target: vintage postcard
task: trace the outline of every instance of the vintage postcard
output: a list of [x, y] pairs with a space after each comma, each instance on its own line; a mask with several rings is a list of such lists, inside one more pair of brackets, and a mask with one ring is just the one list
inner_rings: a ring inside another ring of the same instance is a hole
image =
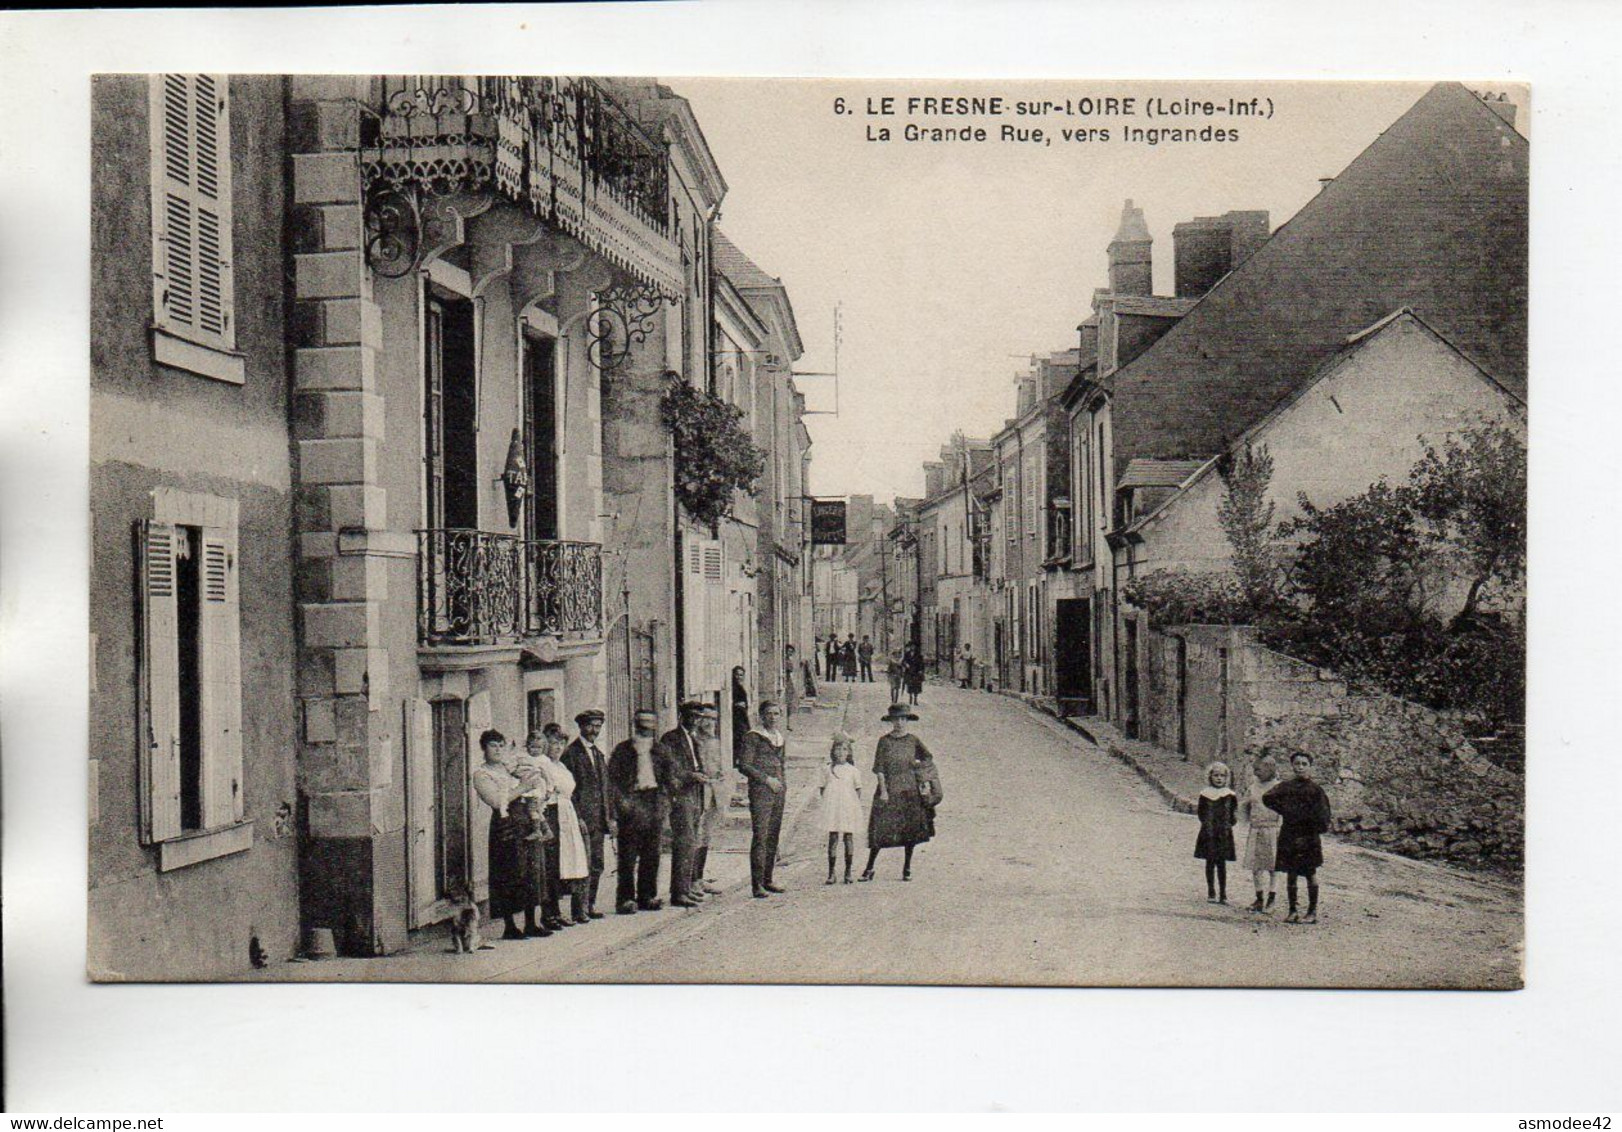
[[1529, 89], [1464, 81], [1363, 83], [702, 79], [519, 75], [255, 75], [99, 75], [92, 93], [89, 975], [97, 981], [473, 981], [1519, 988], [1523, 933]]

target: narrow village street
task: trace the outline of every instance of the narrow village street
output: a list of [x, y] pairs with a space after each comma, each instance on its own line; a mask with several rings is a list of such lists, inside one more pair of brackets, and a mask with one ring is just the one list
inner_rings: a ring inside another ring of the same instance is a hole
[[[1520, 971], [1518, 892], [1487, 878], [1327, 840], [1320, 924], [1285, 925], [1283, 875], [1273, 916], [1251, 915], [1249, 878], [1232, 871], [1228, 907], [1206, 903], [1200, 862], [1192, 857], [1197, 821], [1173, 811], [1135, 772], [1079, 735], [1014, 698], [931, 683], [923, 695], [918, 733], [938, 758], [946, 790], [935, 840], [918, 849], [912, 882], [900, 882], [901, 852], [885, 851], [874, 882], [825, 886], [825, 841], [818, 828], [815, 790], [830, 733], [840, 725], [856, 736], [865, 779], [885, 702], [883, 683], [823, 685], [822, 704], [797, 714], [791, 747], [789, 821], [778, 878], [790, 891], [763, 901], [749, 898], [746, 819], [738, 808], [711, 871], [728, 891], [699, 909], [616, 916], [550, 939], [500, 944], [475, 956], [449, 955], [438, 936], [399, 956], [278, 965], [253, 977], [281, 981], [772, 982], [1514, 988]], [[866, 858], [858, 838], [856, 870]]]
[[[1269, 919], [1243, 911], [1251, 897], [1247, 878], [1230, 876], [1230, 906], [1206, 904], [1200, 863], [1192, 857], [1197, 821], [1170, 810], [1132, 771], [1056, 722], [1008, 697], [933, 684], [924, 693], [917, 732], [937, 757], [946, 788], [935, 840], [917, 850], [913, 881], [901, 883], [899, 849], [882, 853], [874, 883], [824, 886], [825, 855], [812, 807], [785, 850], [787, 895], [752, 901], [745, 889], [593, 963], [573, 977], [608, 982], [679, 981], [1140, 985], [1515, 986], [1520, 968], [1518, 893], [1462, 873], [1328, 841], [1320, 924], [1285, 925], [1282, 875], [1276, 913]], [[848, 727], [859, 739], [859, 764], [868, 769], [887, 690], [882, 683], [849, 687]], [[797, 764], [801, 777], [818, 773], [815, 764]], [[524, 980], [523, 967], [503, 977]]]

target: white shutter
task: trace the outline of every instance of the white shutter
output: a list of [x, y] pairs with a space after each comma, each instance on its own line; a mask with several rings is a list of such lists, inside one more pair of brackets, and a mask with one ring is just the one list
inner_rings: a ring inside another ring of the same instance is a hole
[[475, 899], [488, 900], [489, 887], [488, 833], [491, 811], [489, 807], [481, 803], [475, 804], [470, 774], [485, 761], [478, 740], [480, 735], [492, 726], [492, 709], [490, 692], [479, 692], [469, 697], [466, 704], [467, 749], [469, 778], [464, 791], [463, 800], [469, 811], [467, 826], [471, 843], [469, 856]]
[[180, 735], [178, 615], [175, 550], [176, 530], [169, 524], [147, 521], [140, 523], [143, 666], [142, 674], [144, 721], [141, 738], [141, 807], [144, 841], [151, 843], [176, 837], [182, 832], [180, 797]]
[[683, 666], [684, 696], [695, 693], [705, 686], [710, 667], [709, 650], [708, 604], [705, 577], [705, 551], [708, 541], [697, 537], [684, 537], [683, 596], [685, 661]]
[[212, 829], [241, 820], [244, 815], [243, 750], [241, 727], [240, 601], [236, 530], [219, 527], [204, 527], [202, 534], [202, 589], [200, 639], [201, 644], [203, 768], [203, 825]]
[[707, 540], [703, 547], [703, 563], [706, 630], [706, 662], [704, 689], [711, 690], [722, 688], [725, 682], [725, 671], [730, 627], [727, 609], [723, 545], [717, 540]]
[[234, 295], [228, 99], [225, 75], [153, 75], [151, 102], [154, 307], [157, 324], [171, 332], [219, 349], [234, 349]]
[[424, 924], [438, 898], [435, 862], [434, 814], [437, 801], [435, 787], [432, 707], [428, 701], [419, 698], [404, 701], [402, 732], [406, 746], [408, 805], [408, 864], [411, 890], [409, 908], [411, 915], [410, 926], [414, 928]]

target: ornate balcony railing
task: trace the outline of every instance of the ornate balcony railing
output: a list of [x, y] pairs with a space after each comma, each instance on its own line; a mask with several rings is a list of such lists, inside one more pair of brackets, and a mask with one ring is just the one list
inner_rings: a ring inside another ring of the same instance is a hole
[[593, 543], [524, 540], [515, 536], [468, 529], [418, 530], [419, 641], [425, 645], [484, 645], [514, 643], [545, 636], [595, 637], [601, 631], [601, 547]]
[[684, 278], [679, 254], [670, 238], [670, 163], [666, 144], [652, 137], [597, 81], [587, 78], [535, 76], [386, 76], [373, 79], [371, 103], [362, 117], [360, 163], [367, 196], [368, 256], [376, 271], [401, 275], [415, 267], [424, 245], [424, 208], [430, 201], [460, 193], [495, 192], [568, 233], [645, 284], [667, 295], [680, 295]]

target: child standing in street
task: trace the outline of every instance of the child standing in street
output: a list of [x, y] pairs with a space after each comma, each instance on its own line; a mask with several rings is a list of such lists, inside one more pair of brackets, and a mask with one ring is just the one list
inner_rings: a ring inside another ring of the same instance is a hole
[[1196, 857], [1204, 860], [1209, 902], [1226, 904], [1226, 863], [1236, 859], [1233, 831], [1237, 814], [1237, 797], [1229, 787], [1230, 771], [1226, 765], [1218, 760], [1210, 765], [1207, 772], [1208, 786], [1201, 791], [1197, 806], [1200, 828], [1194, 853]]
[[[1263, 799], [1265, 805], [1282, 816], [1277, 849], [1276, 868], [1286, 872], [1289, 907], [1286, 923], [1316, 924], [1319, 893], [1316, 871], [1323, 863], [1321, 835], [1329, 831], [1332, 816], [1328, 796], [1313, 780], [1313, 758], [1308, 752], [1298, 751], [1291, 756], [1291, 766], [1295, 777], [1268, 790]], [[1307, 879], [1308, 907], [1304, 920], [1298, 913], [1297, 882], [1300, 877]]]
[[1263, 803], [1264, 794], [1277, 783], [1277, 770], [1274, 758], [1265, 749], [1253, 765], [1252, 780], [1247, 789], [1244, 805], [1249, 827], [1245, 857], [1246, 867], [1252, 872], [1255, 892], [1255, 901], [1248, 909], [1253, 912], [1270, 912], [1275, 899], [1277, 840], [1281, 817]]
[[826, 885], [835, 884], [836, 849], [842, 839], [844, 852], [844, 883], [852, 884], [853, 848], [854, 833], [862, 826], [864, 817], [862, 802], [860, 773], [854, 764], [854, 741], [850, 735], [842, 731], [833, 735], [829, 764], [825, 769], [820, 791], [822, 802], [822, 824], [827, 835], [828, 869]]

